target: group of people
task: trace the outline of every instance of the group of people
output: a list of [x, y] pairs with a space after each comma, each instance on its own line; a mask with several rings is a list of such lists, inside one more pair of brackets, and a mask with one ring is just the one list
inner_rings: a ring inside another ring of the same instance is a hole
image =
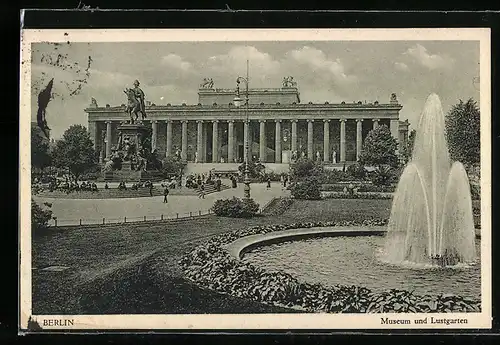
[[[139, 190], [139, 188], [148, 188], [150, 193], [150, 196], [154, 196], [153, 195], [154, 184], [150, 181], [145, 181], [147, 182], [143, 182], [133, 183], [131, 187], [129, 188], [132, 190]], [[120, 190], [127, 190], [128, 188], [125, 182], [121, 181], [123, 182], [120, 182], [117, 188]], [[109, 189], [109, 186], [106, 181], [104, 189]]]
[[286, 189], [287, 187], [287, 185], [289, 181], [289, 176], [284, 174], [282, 175], [281, 176], [281, 183], [283, 188]]
[[98, 191], [97, 184], [89, 181], [84, 181], [79, 184], [79, 183], [75, 181], [69, 182], [70, 181], [60, 182], [55, 180], [49, 183], [49, 191], [51, 192], [57, 190], [65, 191], [67, 193], [85, 191], [90, 191], [94, 192]]

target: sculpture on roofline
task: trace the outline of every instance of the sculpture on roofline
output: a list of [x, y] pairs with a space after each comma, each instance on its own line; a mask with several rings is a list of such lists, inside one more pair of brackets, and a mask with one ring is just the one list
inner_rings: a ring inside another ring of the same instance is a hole
[[200, 88], [207, 89], [212, 89], [214, 84], [213, 79], [211, 78], [203, 78], [203, 82], [200, 84]]
[[293, 76], [283, 77], [283, 83], [282, 83], [284, 88], [291, 87], [296, 87], [298, 83], [293, 80]]

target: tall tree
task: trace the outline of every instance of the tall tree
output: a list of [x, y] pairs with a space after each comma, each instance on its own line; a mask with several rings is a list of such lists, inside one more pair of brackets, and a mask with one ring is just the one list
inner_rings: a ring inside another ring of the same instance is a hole
[[49, 142], [40, 128], [33, 126], [31, 132], [31, 164], [34, 169], [39, 169], [40, 173], [43, 173], [44, 168], [48, 167], [51, 163], [51, 158], [49, 146]]
[[406, 146], [402, 147], [401, 150], [401, 154], [403, 158], [406, 163], [411, 159], [413, 151], [415, 140], [416, 134], [416, 130], [414, 129], [410, 131], [410, 132]]
[[466, 102], [461, 101], [454, 105], [445, 117], [446, 135], [451, 160], [462, 162], [467, 165], [477, 165], [480, 161], [480, 111], [476, 101], [471, 98]]
[[360, 157], [360, 163], [364, 165], [379, 167], [386, 165], [392, 167], [398, 167], [398, 158], [396, 151], [398, 144], [395, 138], [391, 134], [390, 130], [386, 125], [382, 125], [370, 131], [365, 140]]
[[52, 154], [55, 166], [67, 169], [76, 182], [79, 176], [97, 165], [97, 155], [90, 136], [85, 127], [78, 125], [73, 125], [66, 130], [62, 139], [57, 141]]

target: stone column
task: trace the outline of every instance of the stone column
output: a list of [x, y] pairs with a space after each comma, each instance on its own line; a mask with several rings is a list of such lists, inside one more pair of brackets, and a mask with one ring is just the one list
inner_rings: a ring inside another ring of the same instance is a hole
[[[397, 119], [391, 119], [390, 122], [390, 128], [391, 134], [396, 140], [398, 144], [399, 142], [399, 120]], [[400, 152], [398, 151], [400, 150], [396, 149], [396, 153]]]
[[228, 155], [227, 162], [229, 163], [233, 163], [234, 161], [234, 120], [229, 120], [228, 123]]
[[203, 143], [202, 148], [202, 162], [207, 162], [207, 151], [208, 145], [207, 141], [208, 135], [208, 126], [204, 125], [203, 127], [202, 125], [202, 134], [203, 138], [202, 139]]
[[341, 162], [345, 162], [346, 158], [346, 119], [340, 119], [340, 160]]
[[329, 154], [330, 150], [329, 141], [329, 134], [330, 130], [329, 125], [330, 120], [323, 120], [324, 122], [324, 138], [323, 143], [324, 159], [323, 157], [324, 162], [328, 162], [329, 160]]
[[166, 148], [166, 157], [170, 157], [172, 154], [172, 130], [173, 122], [169, 120], [165, 121], [166, 125], [166, 141], [167, 139]]
[[373, 121], [373, 129], [376, 129], [379, 125], [379, 119], [375, 119], [371, 120]]
[[292, 152], [295, 152], [297, 149], [297, 120], [291, 120], [291, 132], [292, 130], [291, 137], [291, 148]]
[[203, 121], [199, 120], [197, 122], [197, 163], [203, 162]]
[[96, 121], [89, 121], [88, 124], [88, 130], [91, 137], [92, 142], [93, 140], [93, 145], [94, 149], [97, 149], [98, 138], [97, 131], [97, 126]]
[[213, 163], [217, 163], [219, 158], [218, 155], [218, 121], [213, 121], [212, 124], [213, 124], [212, 131], [213, 129], [212, 136], [212, 161]]
[[259, 145], [260, 143], [259, 150], [259, 158], [262, 163], [266, 162], [266, 149], [265, 151], [266, 146], [265, 127], [265, 120], [260, 120], [260, 129], [259, 133], [260, 137], [260, 140]]
[[106, 159], [109, 159], [111, 155], [112, 137], [112, 126], [111, 128], [112, 122], [110, 121], [106, 121]]
[[281, 138], [281, 121], [283, 120], [275, 120], [275, 163], [281, 163], [282, 161], [282, 157]]
[[356, 131], [356, 160], [360, 160], [359, 159], [361, 153], [363, 141], [362, 140], [362, 125], [363, 119], [356, 119], [357, 124]]
[[158, 127], [158, 121], [154, 120], [152, 122], [152, 134], [151, 143], [151, 147], [152, 153], [157, 147]]
[[247, 161], [249, 152], [249, 121], [244, 121], [244, 157], [243, 157], [245, 162]]
[[313, 120], [307, 120], [308, 125], [307, 132], [307, 151], [308, 159], [314, 159], [313, 146]]
[[188, 122], [185, 120], [184, 120], [180, 123], [182, 123], [181, 142], [181, 159], [182, 161], [186, 161], [187, 159], [187, 126]]

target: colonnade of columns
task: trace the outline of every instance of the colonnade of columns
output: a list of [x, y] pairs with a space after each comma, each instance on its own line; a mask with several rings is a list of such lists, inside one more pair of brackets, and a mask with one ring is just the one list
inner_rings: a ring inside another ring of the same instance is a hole
[[[266, 162], [266, 122], [275, 122], [275, 163], [282, 163], [282, 124], [283, 120], [279, 119], [273, 120], [259, 120], [259, 158], [261, 162]], [[227, 162], [233, 162], [235, 157], [234, 147], [235, 133], [234, 125], [236, 120], [228, 120], [227, 123]], [[323, 155], [322, 160], [325, 162], [330, 162], [332, 157], [330, 157], [330, 122], [336, 120], [326, 119], [323, 122]], [[215, 163], [220, 161], [218, 146], [219, 148], [219, 120], [212, 121], [204, 121], [212, 123], [212, 149], [212, 157], [211, 161]], [[198, 158], [198, 162], [202, 162], [204, 149], [203, 134], [203, 120], [196, 120], [197, 126], [197, 146], [196, 150]], [[314, 133], [313, 120], [305, 120], [307, 123], [307, 157], [314, 160], [314, 147], [313, 143]], [[346, 119], [339, 119], [340, 125], [340, 162], [346, 161]], [[356, 119], [356, 159], [360, 157], [363, 142], [362, 133], [362, 127], [363, 119]], [[187, 152], [187, 121], [182, 120], [181, 149], [181, 158], [185, 160]], [[297, 151], [297, 140], [298, 142], [297, 125], [299, 120], [290, 120], [291, 124], [291, 152]], [[165, 121], [167, 127], [166, 136], [167, 143], [166, 148], [166, 156], [172, 155], [172, 133], [173, 121]], [[249, 129], [250, 121], [242, 121], [243, 125], [243, 139], [244, 143], [248, 143]], [[379, 119], [373, 119], [373, 129], [378, 127]], [[245, 147], [243, 154], [244, 161], [248, 153]], [[153, 135], [157, 132], [153, 129]], [[155, 138], [151, 141], [156, 143]], [[391, 130], [393, 124], [391, 121]]]
[[[291, 121], [291, 143], [290, 147], [292, 152], [297, 152], [298, 130], [298, 120], [289, 120], [276, 119], [272, 120], [259, 120], [259, 158], [261, 162], [266, 162], [266, 122], [275, 122], [275, 163], [282, 163], [282, 121]], [[212, 123], [212, 162], [219, 162], [219, 120], [191, 120], [197, 122], [196, 148], [197, 162], [204, 162], [206, 155], [206, 128], [203, 123]], [[318, 121], [323, 121], [323, 162], [330, 162], [330, 126], [333, 121], [340, 121], [340, 162], [346, 162], [346, 125], [347, 119], [325, 119]], [[158, 147], [158, 128], [160, 121], [166, 124], [166, 156], [172, 155], [173, 143], [173, 120], [162, 121], [154, 120], [150, 123], [152, 127], [152, 135], [151, 142], [153, 151]], [[235, 157], [234, 147], [235, 137], [235, 123], [239, 120], [227, 120], [227, 127], [227, 162], [233, 162]], [[307, 126], [307, 157], [315, 160], [313, 143], [314, 135], [314, 120], [306, 118]], [[182, 160], [186, 160], [188, 148], [188, 120], [181, 120], [181, 143], [180, 154]], [[354, 119], [356, 123], [356, 160], [360, 156], [363, 142], [362, 133], [362, 127], [363, 119]], [[105, 154], [108, 159], [111, 155], [112, 129], [112, 121], [106, 121]], [[249, 129], [250, 121], [241, 121], [243, 125], [243, 138], [245, 144], [249, 142]], [[390, 119], [391, 134], [398, 139], [399, 121]], [[370, 119], [373, 124], [373, 130], [379, 126], [379, 119]], [[244, 143], [243, 157], [244, 161], [248, 153]], [[93, 124], [94, 131], [96, 126]]]

